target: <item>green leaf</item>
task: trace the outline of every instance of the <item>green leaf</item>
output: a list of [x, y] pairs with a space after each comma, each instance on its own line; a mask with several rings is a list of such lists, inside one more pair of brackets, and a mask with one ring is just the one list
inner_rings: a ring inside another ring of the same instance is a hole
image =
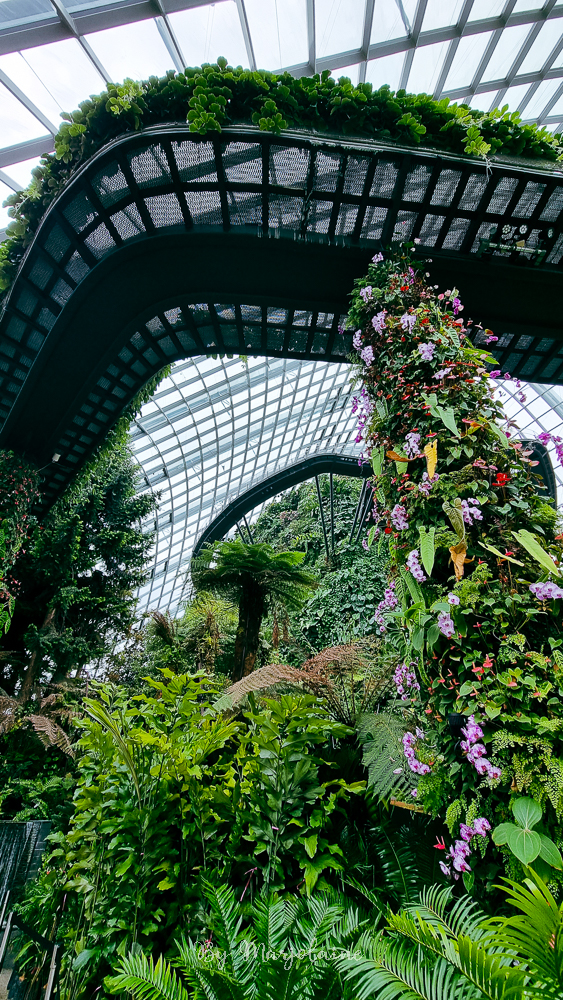
[[453, 408], [449, 407], [443, 407], [439, 405], [435, 408], [439, 417], [443, 423], [456, 437], [460, 438], [461, 435], [457, 426]]
[[563, 859], [559, 850], [555, 843], [549, 838], [542, 834], [538, 834], [541, 842], [540, 853], [540, 857], [548, 864], [555, 868], [560, 870], [563, 869]]
[[115, 876], [120, 877], [125, 874], [134, 862], [134, 854], [132, 853], [115, 869]]
[[539, 834], [532, 830], [517, 827], [509, 833], [507, 842], [510, 849], [513, 853], [522, 863], [526, 865], [533, 861], [540, 854], [541, 846], [541, 840]]
[[418, 628], [414, 633], [412, 637], [412, 644], [415, 650], [419, 651], [423, 648], [424, 642], [425, 632], [424, 628]]
[[432, 648], [438, 640], [441, 634], [438, 626], [434, 624], [429, 628], [426, 639], [428, 648]]
[[525, 565], [520, 561], [512, 557], [508, 556], [504, 554], [498, 549], [490, 544], [479, 541], [478, 544], [498, 557], [504, 560], [505, 559], [521, 567]]
[[542, 819], [542, 811], [541, 807], [534, 799], [527, 797], [520, 797], [513, 802], [512, 809], [516, 822], [523, 828], [530, 829], [536, 825]]
[[383, 467], [384, 451], [383, 447], [377, 447], [373, 449], [371, 457], [373, 471], [376, 476], [381, 475]]
[[310, 837], [303, 838], [302, 842], [305, 847], [306, 852], [309, 858], [313, 858], [317, 852], [318, 838], [318, 834], [312, 834]]
[[429, 577], [431, 576], [435, 557], [435, 527], [432, 527], [427, 530], [424, 526], [419, 526], [420, 550], [422, 563], [425, 570]]
[[492, 840], [497, 846], [501, 846], [507, 844], [511, 832], [519, 828], [514, 824], [506, 821], [495, 828], [492, 833]]
[[504, 431], [493, 421], [489, 421], [489, 428], [497, 437], [505, 449], [509, 449], [509, 442]]
[[558, 569], [549, 555], [543, 548], [532, 533], [524, 529], [517, 532], [511, 532], [515, 538], [529, 553], [538, 563], [548, 570], [548, 572], [559, 576], [560, 574]]

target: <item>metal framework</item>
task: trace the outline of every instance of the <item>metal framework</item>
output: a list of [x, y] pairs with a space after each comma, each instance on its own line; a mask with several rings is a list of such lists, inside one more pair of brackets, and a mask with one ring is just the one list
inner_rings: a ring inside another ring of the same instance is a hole
[[[558, 319], [563, 248], [563, 177], [556, 171], [530, 170], [500, 162], [491, 166], [446, 154], [388, 148], [384, 144], [312, 138], [306, 132], [274, 137], [246, 127], [231, 129], [212, 139], [197, 139], [183, 126], [162, 126], [116, 140], [86, 163], [47, 212], [24, 259], [0, 318], [0, 444], [23, 451], [43, 467], [57, 454], [44, 490], [47, 502], [56, 496], [147, 379], [170, 361], [201, 354], [228, 353], [343, 361], [351, 350], [351, 334], [339, 332], [354, 277], [362, 273], [374, 249], [403, 238], [419, 239], [422, 254], [431, 251], [433, 280], [452, 286], [464, 275], [463, 296], [469, 313], [496, 330], [500, 363], [524, 378], [555, 382], [563, 376], [563, 339]], [[497, 232], [505, 242], [490, 242]]]

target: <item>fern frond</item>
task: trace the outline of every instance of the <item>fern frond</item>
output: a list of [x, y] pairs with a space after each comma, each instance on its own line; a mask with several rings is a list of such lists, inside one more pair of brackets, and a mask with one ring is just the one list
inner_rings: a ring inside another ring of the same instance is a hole
[[33, 714], [28, 717], [35, 731], [39, 738], [46, 747], [55, 746], [69, 756], [74, 757], [74, 751], [67, 734], [56, 722], [44, 715], [35, 715]]
[[132, 994], [135, 1000], [189, 1000], [189, 995], [180, 981], [176, 973], [166, 961], [161, 956], [155, 964], [152, 958], [141, 953], [127, 956], [121, 959], [120, 968], [116, 976], [106, 978], [105, 985], [112, 993], [122, 993], [126, 991]]
[[302, 682], [307, 680], [307, 676], [304, 672], [290, 666], [279, 664], [273, 664], [259, 668], [226, 689], [220, 701], [222, 703], [228, 699], [230, 708], [236, 708], [243, 702], [250, 692], [264, 690], [280, 683], [302, 684]]
[[360, 716], [358, 722], [358, 735], [364, 747], [363, 762], [368, 770], [368, 787], [381, 798], [387, 798], [393, 793], [411, 798], [410, 792], [417, 786], [417, 779], [408, 767], [402, 742], [406, 727], [401, 717], [390, 712], [382, 712], [375, 714], [365, 714]]

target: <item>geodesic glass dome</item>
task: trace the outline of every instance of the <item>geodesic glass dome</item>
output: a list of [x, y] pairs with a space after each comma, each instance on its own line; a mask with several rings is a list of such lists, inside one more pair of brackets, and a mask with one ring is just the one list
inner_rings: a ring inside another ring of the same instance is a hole
[[[0, 197], [25, 186], [41, 154], [52, 150], [61, 111], [71, 110], [89, 94], [100, 92], [108, 81], [143, 78], [226, 56], [232, 64], [271, 70], [286, 69], [298, 77], [325, 70], [359, 81], [445, 97], [485, 110], [502, 105], [557, 132], [563, 121], [563, 2], [524, 0], [275, 0], [89, 0], [0, 0]], [[225, 507], [266, 480], [313, 456], [327, 455], [351, 458], [359, 452], [350, 404], [349, 367], [336, 357], [252, 357], [255, 342], [243, 340], [251, 328], [296, 344], [303, 331], [310, 354], [315, 342], [333, 344], [340, 317], [336, 312], [271, 313], [267, 304], [236, 307], [208, 301], [202, 307], [216, 332], [238, 328], [238, 353], [249, 349], [248, 361], [196, 354], [176, 364], [138, 418], [130, 434], [146, 487], [161, 492], [154, 566], [141, 596], [142, 607], [175, 608], [181, 599], [191, 551], [201, 533]], [[533, 438], [543, 429], [554, 432], [562, 419], [563, 393], [549, 382], [549, 372], [558, 379], [561, 360], [544, 341], [502, 331], [507, 365], [538, 373], [538, 358], [546, 360], [542, 384], [503, 384], [504, 402], [524, 438]], [[446, 208], [434, 233], [421, 230], [430, 248], [439, 237], [447, 242]], [[318, 208], [318, 231], [330, 234], [332, 203], [327, 202], [326, 218]], [[140, 218], [129, 208], [118, 224], [134, 232]], [[394, 215], [395, 227], [409, 224], [408, 211]], [[436, 176], [420, 203], [436, 197]], [[175, 323], [163, 314], [160, 321], [169, 335]], [[541, 197], [529, 192], [529, 214]], [[562, 470], [552, 454], [558, 485]], [[190, 303], [191, 316], [197, 316], [198, 303]], [[0, 227], [8, 222], [5, 210], [1, 210]]]

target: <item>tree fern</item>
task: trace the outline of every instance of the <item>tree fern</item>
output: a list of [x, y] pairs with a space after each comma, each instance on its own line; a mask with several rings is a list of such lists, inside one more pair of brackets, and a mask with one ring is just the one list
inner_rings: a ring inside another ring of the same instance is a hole
[[364, 745], [363, 762], [368, 770], [368, 785], [374, 794], [382, 798], [388, 797], [393, 793], [400, 796], [406, 796], [408, 800], [412, 801], [411, 791], [417, 786], [417, 778], [408, 768], [402, 741], [406, 728], [402, 718], [398, 715], [388, 711], [375, 714], [367, 714], [360, 717], [358, 723], [358, 733], [360, 740]]

